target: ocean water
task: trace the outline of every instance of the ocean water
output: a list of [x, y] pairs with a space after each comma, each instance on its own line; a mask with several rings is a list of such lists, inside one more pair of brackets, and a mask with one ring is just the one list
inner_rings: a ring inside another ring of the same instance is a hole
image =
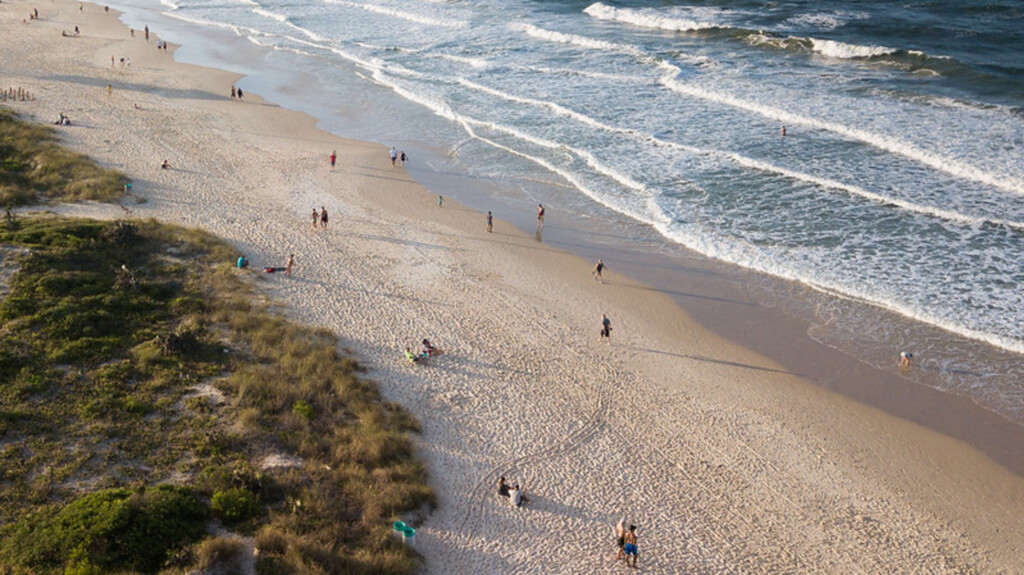
[[539, 201], [583, 218], [614, 214], [669, 250], [678, 247], [809, 288], [799, 306], [816, 320], [811, 336], [881, 367], [891, 367], [894, 345], [909, 346], [923, 356], [930, 385], [971, 398], [1017, 422], [1024, 419], [1024, 0], [793, 1], [679, 2], [528, 0], [128, 0], [110, 4], [125, 11], [128, 25], [148, 24], [167, 39], [185, 44], [178, 57], [252, 74], [241, 84], [282, 105], [312, 113], [324, 127], [342, 135], [384, 143], [405, 142], [423, 172], [463, 174], [497, 200], [526, 205]]

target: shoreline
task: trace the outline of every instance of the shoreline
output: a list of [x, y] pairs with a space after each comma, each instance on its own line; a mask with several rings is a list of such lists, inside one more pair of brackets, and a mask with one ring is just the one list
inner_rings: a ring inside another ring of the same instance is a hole
[[[864, 571], [869, 552], [895, 567], [937, 555], [929, 540], [914, 541], [914, 528], [936, 538], [964, 535], [969, 543], [949, 551], [955, 559], [978, 566], [1020, 566], [1012, 540], [1022, 532], [1020, 520], [1009, 516], [1023, 483], [963, 444], [829, 392], [851, 393], [836, 372], [906, 409], [911, 418], [921, 415], [920, 396], [868, 366], [843, 363], [838, 353], [787, 347], [790, 338], [774, 337], [793, 361], [777, 363], [697, 326], [669, 297], [612, 270], [606, 287], [589, 278], [590, 262], [540, 243], [500, 221], [493, 235], [482, 234], [482, 215], [453, 203], [437, 210], [435, 200], [402, 171], [391, 170], [380, 147], [336, 138], [315, 129], [316, 119], [272, 106], [248, 94], [245, 103], [220, 101], [233, 74], [176, 63], [126, 39], [89, 38], [93, 81], [63, 79], [44, 62], [36, 70], [40, 101], [14, 109], [33, 110], [39, 119], [56, 112], [54, 96], [92, 89], [64, 112], [87, 121], [61, 133], [70, 146], [126, 171], [147, 203], [127, 206], [134, 212], [210, 229], [249, 252], [254, 265], [284, 255], [282, 236], [302, 247], [297, 281], [290, 284], [259, 278], [296, 319], [337, 330], [372, 365], [386, 396], [410, 407], [424, 422], [423, 449], [443, 506], [421, 531], [428, 572], [451, 572], [444, 567], [476, 565], [506, 571], [536, 560], [516, 554], [534, 539], [500, 544], [523, 520], [506, 508], [491, 509], [490, 477], [502, 471], [538, 479], [540, 502], [530, 517], [547, 528], [583, 530], [557, 545], [584, 572], [621, 567], [599, 558], [607, 552], [603, 526], [624, 508], [641, 517], [646, 529], [664, 525], [664, 539], [643, 541], [653, 560], [645, 568], [727, 571], [799, 565], [809, 572]], [[104, 113], [102, 49], [125, 46], [145, 80], [115, 87], [116, 96], [129, 89], [141, 112]], [[395, 349], [427, 330], [437, 330], [451, 358], [421, 374], [392, 359]], [[330, 242], [308, 231], [305, 214], [325, 196], [342, 236]], [[609, 310], [615, 327], [613, 346], [595, 349], [595, 309]], [[827, 535], [852, 535], [853, 543], [830, 550], [805, 543], [823, 529]], [[199, 126], [179, 125], [165, 106], [195, 106]], [[898, 541], [894, 548], [870, 533], [863, 516], [886, 517], [882, 534]], [[596, 493], [565, 477], [579, 468], [608, 489]], [[647, 484], [638, 496], [620, 485], [636, 464]], [[331, 146], [339, 147], [341, 183], [323, 168]], [[620, 440], [639, 448], [639, 462], [615, 455]], [[173, 174], [154, 171], [161, 151], [172, 156]], [[199, 170], [184, 160], [197, 149], [211, 151]], [[749, 523], [735, 509], [755, 509], [765, 521]], [[923, 415], [943, 419], [946, 407], [925, 407]], [[799, 551], [799, 562], [782, 552], [787, 542]], [[733, 314], [733, 321], [759, 324], [759, 318]], [[1007, 451], [1003, 460], [1020, 464], [1019, 451]], [[656, 431], [637, 434], [637, 417]], [[927, 514], [946, 518], [954, 527], [943, 527]], [[834, 517], [835, 506], [860, 512]], [[684, 297], [712, 298], [683, 287]], [[821, 386], [802, 380], [820, 372]], [[56, 211], [87, 211], [94, 208], [69, 206]], [[30, 79], [31, 61], [18, 72]], [[249, 217], [276, 220], [252, 225]], [[56, 4], [67, 14], [73, 2]], [[799, 325], [780, 330], [799, 335]], [[233, 196], [252, 193], [251, 203]]]
[[[800, 372], [809, 357], [839, 353], [871, 367], [891, 384], [873, 391], [858, 384], [862, 376], [844, 378], [821, 368], [811, 379], [866, 403], [970, 442], [1019, 474], [1024, 471], [1014, 460], [1024, 452], [1015, 452], [1004, 444], [990, 445], [984, 436], [960, 433], [946, 421], [979, 418], [988, 425], [995, 421], [988, 412], [1008, 421], [989, 436], [1000, 440], [1007, 432], [1024, 438], [1024, 412], [1015, 403], [1018, 369], [1007, 368], [1020, 360], [1020, 355], [851, 298], [829, 294], [799, 283], [748, 270], [692, 252], [682, 246], [661, 244], [656, 232], [595, 204], [593, 214], [558, 209], [557, 188], [549, 190], [555, 197], [543, 198], [556, 225], [549, 225], [544, 242], [589, 259], [604, 257], [612, 269], [629, 269], [628, 275], [665, 293], [676, 294], [677, 303], [705, 327], [734, 342], [758, 350]], [[243, 39], [213, 30], [196, 31], [160, 11], [146, 11], [130, 20], [173, 25], [176, 32], [187, 37], [186, 61], [195, 61], [212, 52], [214, 61], [230, 70], [253, 72], [240, 80], [250, 91], [267, 92], [287, 103], [289, 108], [312, 115], [321, 129], [348, 137], [387, 144], [388, 121], [380, 134], [366, 127], [384, 119], [367, 114], [366, 102], [352, 102], [353, 108], [335, 109], [330, 103], [314, 104], [293, 94], [296, 87], [321, 80], [281, 70], [270, 62], [281, 56], [278, 52], [262, 50]], [[408, 171], [422, 184], [481, 212], [493, 209], [497, 218], [508, 219], [526, 234], [533, 226], [531, 193], [543, 193], [545, 189], [525, 190], [509, 195], [500, 189], [507, 182], [480, 181], [461, 172], [460, 161], [449, 161], [444, 149], [435, 149], [423, 141], [404, 142], [416, 159]], [[905, 387], [908, 381], [921, 389], [922, 401], [941, 407], [934, 415], [890, 404], [887, 386]], [[786, 329], [786, 338], [802, 338], [800, 356], [778, 348], [773, 330], [746, 328], [766, 323], [792, 327], [794, 321], [802, 323], [807, 329]], [[757, 308], [758, 323], [742, 321], [747, 305], [728, 307], [717, 296], [724, 291], [732, 294], [731, 299]], [[915, 368], [906, 373], [897, 369], [897, 354], [903, 350], [916, 352]], [[606, 236], [591, 227], [603, 219], [614, 221], [619, 237]], [[242, 61], [268, 62], [271, 71], [255, 70]], [[355, 92], [353, 86], [340, 87], [342, 94]], [[519, 180], [511, 184], [528, 187], [532, 182]], [[621, 254], [617, 262], [607, 258], [612, 252]], [[826, 309], [830, 317], [819, 317], [819, 309]], [[874, 374], [857, 367], [857, 374]], [[979, 391], [978, 380], [983, 381], [984, 391]], [[966, 398], [974, 407], [959, 401]], [[941, 402], [943, 395], [954, 396]]]
[[[1017, 381], [1024, 372], [1010, 368], [1021, 355], [852, 298], [828, 294], [806, 285], [714, 260], [675, 244], [664, 245], [657, 233], [595, 203], [593, 213], [551, 206], [550, 217], [562, 219], [546, 233], [545, 242], [592, 260], [621, 250], [621, 262], [608, 262], [613, 269], [631, 267], [629, 275], [665, 293], [680, 293], [676, 302], [703, 325], [730, 340], [766, 353], [775, 348], [775, 334], [768, 330], [745, 330], [743, 321], [728, 320], [743, 315], [743, 308], [729, 309], [713, 298], [723, 290], [734, 294], [733, 299], [761, 308], [761, 320], [781, 325], [803, 322], [807, 330], [787, 330], [787, 337], [807, 338], [802, 347], [814, 356], [837, 352], [874, 368], [891, 382], [903, 379], [921, 387], [924, 398], [945, 394], [963, 398], [1011, 423], [1000, 428], [1024, 436], [1024, 411], [1016, 405]], [[322, 79], [305, 77], [308, 73], [281, 70], [280, 52], [259, 48], [242, 38], [209, 29], [195, 30], [160, 10], [140, 9], [130, 20], [173, 25], [175, 32], [188, 38], [184, 52], [175, 55], [193, 63], [211, 58], [221, 67], [241, 73], [252, 72], [240, 81], [260, 93], [268, 92], [292, 109], [312, 115], [320, 128], [344, 137], [390, 145], [384, 135], [395, 127], [383, 118], [373, 115], [365, 102], [354, 101], [338, 110], [328, 97], [323, 103], [296, 96], [296, 86], [322, 83]], [[544, 197], [545, 206], [558, 197], [559, 189], [526, 189], [537, 183], [524, 180], [509, 182], [481, 181], [465, 174], [458, 160], [450, 161], [444, 150], [415, 139], [404, 143], [417, 159], [408, 169], [420, 183], [483, 213], [493, 208], [496, 218], [509, 219], [526, 234], [533, 226], [531, 201], [534, 191]], [[864, 402], [901, 416], [908, 411], [887, 405], [887, 393], [870, 393], [858, 387], [856, 379], [847, 378], [840, 387]], [[988, 452], [1020, 473], [1003, 446], [990, 447], [976, 434], [970, 437], [955, 435]], [[977, 409], [945, 409], [933, 419], [937, 430], [953, 433], [944, 423], [950, 412], [969, 419]], [[915, 368], [905, 373], [896, 368], [899, 351], [913, 351], [917, 356]], [[603, 218], [615, 222], [620, 237], [606, 237], [590, 228]], [[806, 358], [772, 351], [769, 356], [798, 371]], [[719, 277], [722, 281], [688, 281], [695, 271], [703, 277]], [[356, 101], [354, 86], [338, 86], [339, 91]], [[266, 63], [270, 70], [265, 72], [245, 63], [249, 60]], [[510, 184], [524, 188], [510, 195], [501, 190]], [[928, 418], [918, 413], [912, 420], [929, 426]], [[821, 318], [817, 310], [825, 308], [832, 317]], [[825, 382], [837, 377], [824, 370]], [[706, 312], [704, 303], [710, 301], [714, 310]], [[984, 391], [978, 391], [978, 380], [983, 380]], [[953, 406], [962, 403], [952, 398], [947, 404]], [[316, 94], [325, 88], [309, 87]]]

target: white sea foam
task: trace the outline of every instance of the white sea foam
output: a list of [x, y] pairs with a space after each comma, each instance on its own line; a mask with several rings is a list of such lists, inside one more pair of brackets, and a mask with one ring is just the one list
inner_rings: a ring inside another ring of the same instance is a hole
[[1024, 222], [993, 218], [975, 217], [955, 211], [932, 206], [928, 206], [869, 191], [862, 187], [844, 183], [834, 179], [817, 176], [803, 172], [780, 167], [764, 161], [751, 158], [731, 152], [720, 152], [738, 165], [757, 170], [772, 173], [799, 181], [813, 184], [823, 189], [841, 191], [850, 195], [860, 197], [882, 205], [891, 205], [910, 212], [969, 226], [977, 226], [985, 224], [999, 225], [1024, 231]]
[[253, 28], [235, 25], [223, 22], [215, 21], [204, 18], [182, 14], [178, 11], [166, 12], [166, 16], [180, 21], [207, 27], [229, 30], [239, 37], [243, 37], [253, 35], [262, 35], [262, 32]]
[[[658, 145], [668, 146], [695, 155], [711, 155], [723, 157], [743, 167], [774, 174], [798, 181], [812, 184], [826, 190], [836, 190], [883, 205], [891, 205], [910, 212], [969, 226], [977, 226], [985, 224], [1000, 225], [1019, 230], [1024, 230], [1024, 222], [995, 218], [988, 218], [972, 216], [955, 211], [933, 206], [928, 206], [886, 195], [872, 192], [862, 187], [844, 183], [836, 180], [782, 167], [763, 161], [732, 152], [704, 149], [666, 141], [649, 134], [644, 134], [635, 130], [614, 126], [551, 101], [520, 96], [483, 85], [460, 77], [457, 82], [468, 88], [508, 101], [550, 110], [556, 114], [572, 119], [581, 124], [608, 132], [627, 135], [637, 140], [649, 140]], [[612, 178], [632, 189], [643, 189], [644, 185], [630, 179], [628, 184], [617, 175]], [[577, 152], [582, 156], [593, 157], [583, 152]], [[665, 64], [666, 69], [671, 68], [671, 64]]]
[[544, 74], [580, 76], [588, 78], [601, 79], [620, 83], [637, 84], [648, 81], [648, 79], [641, 76], [610, 73], [582, 69], [566, 68], [554, 68], [542, 66], [522, 66], [514, 65], [509, 68], [520, 70], [528, 70], [538, 72]]
[[863, 59], [894, 54], [899, 51], [895, 49], [883, 46], [864, 46], [845, 43], [831, 40], [827, 40], [815, 38], [809, 38], [813, 51], [829, 58], [842, 59]]
[[572, 45], [584, 48], [597, 50], [618, 52], [640, 56], [647, 56], [643, 51], [633, 46], [596, 39], [578, 35], [559, 32], [544, 29], [531, 24], [516, 24], [509, 25], [511, 29], [522, 31], [532, 37], [550, 42]]
[[667, 14], [651, 9], [638, 10], [626, 8], [618, 8], [598, 2], [587, 7], [583, 12], [591, 17], [601, 20], [614, 21], [626, 23], [639, 27], [673, 31], [696, 31], [720, 28], [724, 26], [717, 23], [694, 20], [671, 14]]
[[922, 149], [908, 142], [888, 136], [877, 134], [824, 119], [809, 117], [751, 100], [677, 80], [678, 68], [663, 62], [658, 65], [667, 72], [658, 81], [668, 88], [680, 94], [710, 101], [751, 112], [783, 124], [800, 125], [831, 132], [913, 160], [923, 165], [959, 178], [975, 181], [1019, 195], [1024, 195], [1024, 179], [1007, 175], [996, 175], [961, 161]]
[[262, 8], [254, 8], [253, 13], [269, 18], [282, 23], [287, 23], [288, 19], [286, 15], [274, 13]]
[[419, 24], [449, 28], [464, 28], [468, 26], [468, 22], [450, 19], [441, 19], [396, 9], [390, 8], [374, 3], [368, 3], [350, 2], [346, 0], [323, 0], [327, 3], [360, 9], [365, 11], [396, 18]]
[[444, 53], [440, 53], [435, 55], [428, 55], [428, 57], [436, 57], [467, 65], [476, 69], [484, 69], [490, 67], [491, 63], [487, 59], [478, 57], [468, 57]]
[[869, 14], [862, 12], [830, 11], [795, 15], [786, 20], [784, 24], [787, 27], [814, 27], [826, 30], [832, 30], [844, 26], [849, 22], [853, 20], [864, 20], [870, 18]]

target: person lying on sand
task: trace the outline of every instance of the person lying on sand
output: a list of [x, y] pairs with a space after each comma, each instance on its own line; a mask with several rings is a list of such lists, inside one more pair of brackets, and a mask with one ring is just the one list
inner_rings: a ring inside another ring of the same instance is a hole
[[410, 362], [417, 363], [425, 363], [429, 358], [425, 355], [415, 355], [408, 346], [405, 350], [405, 355]]

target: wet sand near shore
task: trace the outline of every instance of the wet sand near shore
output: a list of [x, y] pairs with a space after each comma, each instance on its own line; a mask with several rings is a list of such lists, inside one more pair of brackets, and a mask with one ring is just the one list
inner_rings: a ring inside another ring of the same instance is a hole
[[[65, 112], [75, 125], [58, 129], [66, 144], [130, 175], [141, 204], [128, 197], [121, 206], [59, 206], [51, 211], [97, 217], [148, 217], [204, 228], [226, 238], [251, 260], [253, 269], [283, 265], [290, 252], [297, 255], [293, 278], [250, 273], [291, 319], [333, 330], [366, 362], [386, 397], [410, 408], [424, 424], [418, 444], [440, 498], [440, 508], [417, 530], [426, 573], [517, 572], [602, 573], [626, 569], [616, 561], [612, 526], [623, 513], [639, 526], [640, 571], [663, 573], [770, 573], [1013, 572], [1024, 571], [1022, 497], [1019, 447], [988, 441], [1009, 431], [945, 397], [931, 402], [908, 384], [824, 348], [805, 347], [805, 327], [761, 315], [747, 302], [683, 266], [666, 281], [685, 298], [700, 298], [708, 316], [696, 322], [667, 294], [632, 279], [630, 265], [615, 265], [600, 286], [589, 277], [593, 262], [559, 250], [549, 215], [543, 244], [500, 220], [488, 235], [483, 214], [437, 198], [388, 161], [385, 147], [342, 139], [317, 130], [313, 118], [279, 108], [248, 92], [243, 103], [228, 98], [235, 74], [174, 63], [172, 51], [156, 51], [157, 29], [148, 44], [96, 5], [61, 1], [39, 5], [41, 20], [22, 23], [33, 5], [19, 0], [0, 4], [3, 83], [30, 89], [36, 100], [7, 105], [42, 122]], [[428, 367], [409, 365], [400, 351], [427, 336], [448, 352]], [[700, 325], [725, 323], [777, 346], [759, 354]], [[526, 485], [530, 505], [512, 509], [493, 492], [499, 474]], [[324, 205], [332, 215], [329, 229], [314, 232], [307, 221], [310, 209]], [[597, 340], [602, 312], [613, 320], [611, 343]], [[110, 55], [131, 57], [131, 69], [111, 68]], [[59, 31], [80, 25], [79, 38], [62, 38]], [[331, 171], [326, 157], [337, 149], [338, 169]], [[174, 169], [159, 170], [165, 158]]]

